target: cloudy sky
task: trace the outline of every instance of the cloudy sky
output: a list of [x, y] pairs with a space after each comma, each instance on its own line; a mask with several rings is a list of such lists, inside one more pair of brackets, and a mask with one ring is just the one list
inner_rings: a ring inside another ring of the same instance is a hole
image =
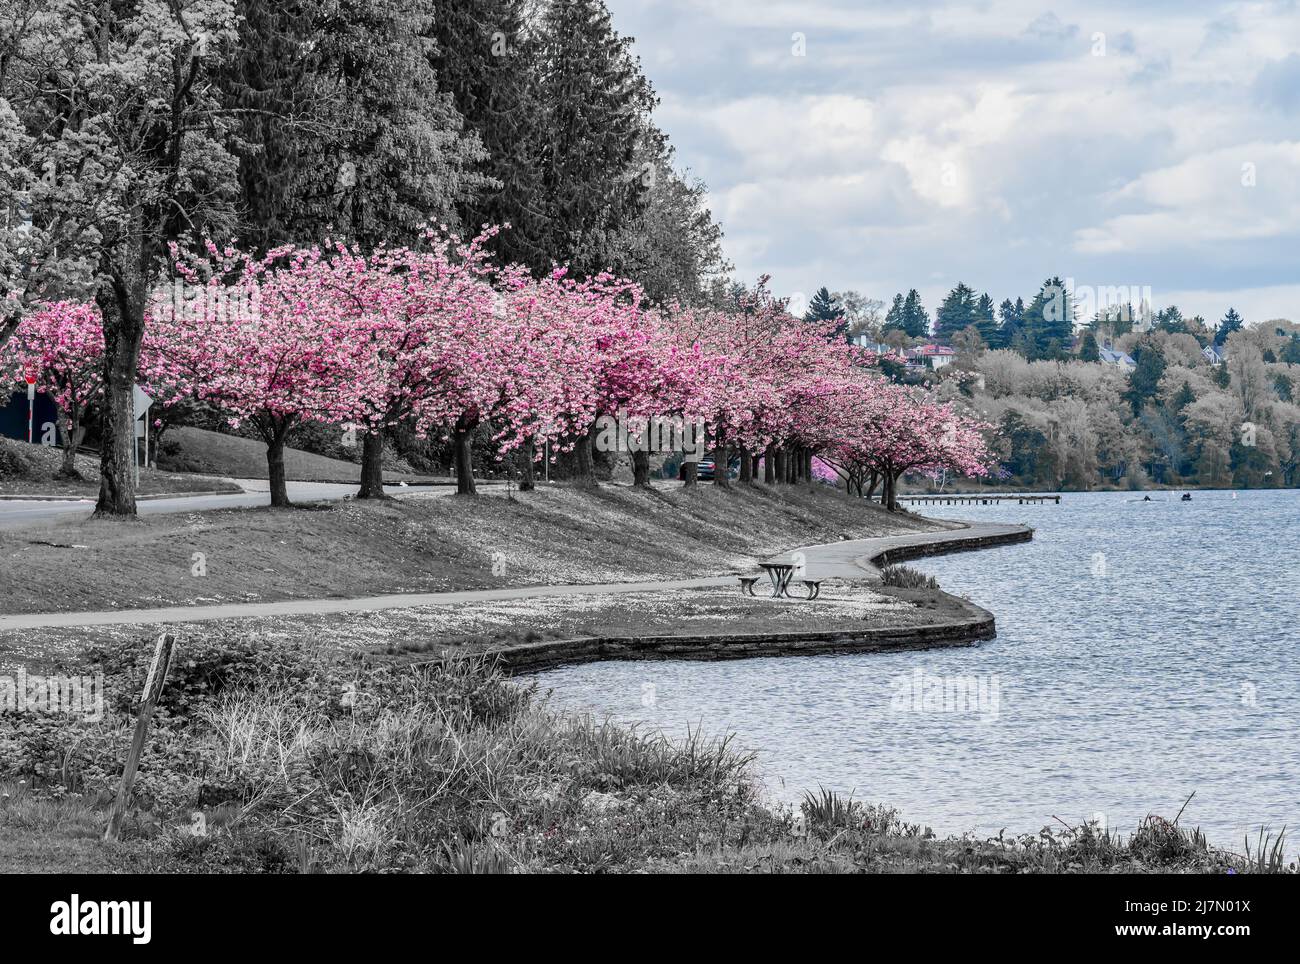
[[677, 148], [678, 163], [705, 178], [726, 235], [726, 251], [743, 279], [770, 272], [777, 293], [808, 296], [821, 284], [884, 298], [917, 286], [931, 312], [944, 292], [959, 280], [1001, 298], [1031, 295], [1049, 274], [1073, 278], [1078, 285], [1151, 287], [1154, 303], [1217, 319], [1232, 304], [1250, 321], [1300, 316], [1300, 2], [1214, 3], [1180, 0], [1129, 2], [851, 2], [843, 0], [607, 0], [619, 32], [636, 37], [636, 51], [663, 101], [657, 117]]

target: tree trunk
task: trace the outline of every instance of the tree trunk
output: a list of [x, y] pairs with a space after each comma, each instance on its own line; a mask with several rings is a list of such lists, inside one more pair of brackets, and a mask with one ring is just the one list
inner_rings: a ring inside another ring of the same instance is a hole
[[740, 450], [740, 470], [739, 479], [740, 483], [748, 485], [753, 483], [754, 479], [754, 460], [747, 448], [742, 447]]
[[880, 475], [878, 471], [873, 470], [869, 473], [867, 485], [865, 489], [864, 498], [870, 499], [874, 497], [875, 492], [880, 482]]
[[575, 481], [585, 485], [595, 485], [595, 478], [593, 450], [595, 429], [593, 423], [578, 441], [574, 451], [575, 459]]
[[519, 456], [520, 466], [520, 475], [519, 488], [520, 492], [534, 491], [535, 487], [535, 461], [536, 449], [534, 441], [530, 439], [525, 443]]
[[896, 490], [898, 477], [898, 473], [891, 471], [887, 471], [884, 477], [884, 489], [882, 493], [882, 500], [885, 504], [888, 511], [895, 512], [899, 509], [896, 499]]
[[454, 446], [454, 453], [458, 495], [476, 495], [476, 490], [473, 472], [472, 451], [472, 430], [457, 429], [453, 434]]
[[773, 465], [773, 484], [784, 484], [786, 480], [786, 475], [785, 454], [784, 447], [778, 446], [773, 449], [772, 461]]
[[111, 293], [102, 292], [98, 299], [104, 324], [105, 353], [104, 360], [104, 394], [101, 435], [101, 487], [94, 514], [95, 518], [136, 516], [133, 390], [144, 326], [144, 305], [143, 284], [132, 285], [139, 292], [131, 292], [123, 279], [115, 278], [111, 285]]
[[284, 460], [284, 448], [286, 432], [277, 428], [267, 446], [267, 458], [271, 505], [273, 507], [290, 507], [291, 503], [287, 494], [287, 485]]
[[649, 452], [642, 450], [632, 451], [633, 481], [634, 487], [650, 489], [650, 467]]
[[683, 480], [685, 486], [693, 487], [698, 484], [698, 462], [688, 460], [683, 462]]
[[713, 485], [721, 487], [730, 487], [729, 469], [730, 447], [719, 445], [714, 449], [714, 472]]
[[81, 423], [79, 416], [73, 415], [70, 421], [70, 427], [65, 433], [61, 465], [58, 474], [59, 478], [81, 480], [83, 477], [76, 467], [75, 459], [77, 450], [85, 436], [85, 428]]
[[803, 470], [804, 481], [808, 484], [812, 484], [813, 480], [812, 464], [813, 456], [811, 449], [804, 449]]
[[763, 461], [763, 468], [764, 482], [769, 485], [775, 484], [776, 479], [775, 460], [775, 445], [769, 444], [766, 448]]
[[387, 498], [384, 491], [382, 459], [384, 447], [382, 429], [364, 434], [360, 489], [357, 495], [357, 499], [382, 499]]

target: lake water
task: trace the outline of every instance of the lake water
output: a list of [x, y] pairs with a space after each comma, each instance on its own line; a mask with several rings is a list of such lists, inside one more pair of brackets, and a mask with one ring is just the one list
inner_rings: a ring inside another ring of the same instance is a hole
[[556, 669], [538, 678], [558, 704], [681, 735], [688, 725], [712, 734], [735, 732], [740, 746], [758, 751], [759, 772], [774, 799], [795, 801], [805, 788], [829, 787], [898, 808], [905, 819], [948, 833], [1034, 832], [1058, 818], [1072, 824], [1101, 816], [1111, 828], [1127, 832], [1152, 811], [1171, 818], [1195, 790], [1182, 822], [1201, 826], [1213, 842], [1239, 850], [1244, 833], [1287, 826], [1293, 855], [1300, 832], [1300, 492], [1212, 492], [1181, 502], [1177, 493], [1152, 493], [1153, 504], [1127, 493], [1065, 494], [1061, 505], [923, 507], [930, 514], [981, 521], [1025, 522], [1036, 527], [1035, 542], [910, 563], [938, 577], [941, 586], [995, 612], [999, 638], [976, 647], [878, 655], [760, 659], [728, 662], [610, 662]]

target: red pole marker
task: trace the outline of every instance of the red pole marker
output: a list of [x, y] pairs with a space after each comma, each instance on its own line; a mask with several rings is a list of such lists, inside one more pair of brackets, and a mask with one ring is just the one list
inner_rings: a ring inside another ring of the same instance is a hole
[[33, 441], [33, 414], [34, 408], [35, 386], [38, 376], [37, 372], [28, 368], [24, 373], [25, 380], [27, 384], [27, 393], [29, 404], [28, 435], [28, 441], [30, 445]]

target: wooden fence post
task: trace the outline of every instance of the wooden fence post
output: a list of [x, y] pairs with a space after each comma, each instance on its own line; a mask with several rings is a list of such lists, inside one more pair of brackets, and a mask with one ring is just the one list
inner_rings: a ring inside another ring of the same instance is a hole
[[115, 842], [119, 836], [121, 824], [135, 779], [150, 721], [155, 707], [161, 693], [172, 656], [175, 639], [172, 634], [166, 633], [159, 637], [141, 698], [136, 725], [117, 795], [111, 810], [104, 840], [108, 842]]

